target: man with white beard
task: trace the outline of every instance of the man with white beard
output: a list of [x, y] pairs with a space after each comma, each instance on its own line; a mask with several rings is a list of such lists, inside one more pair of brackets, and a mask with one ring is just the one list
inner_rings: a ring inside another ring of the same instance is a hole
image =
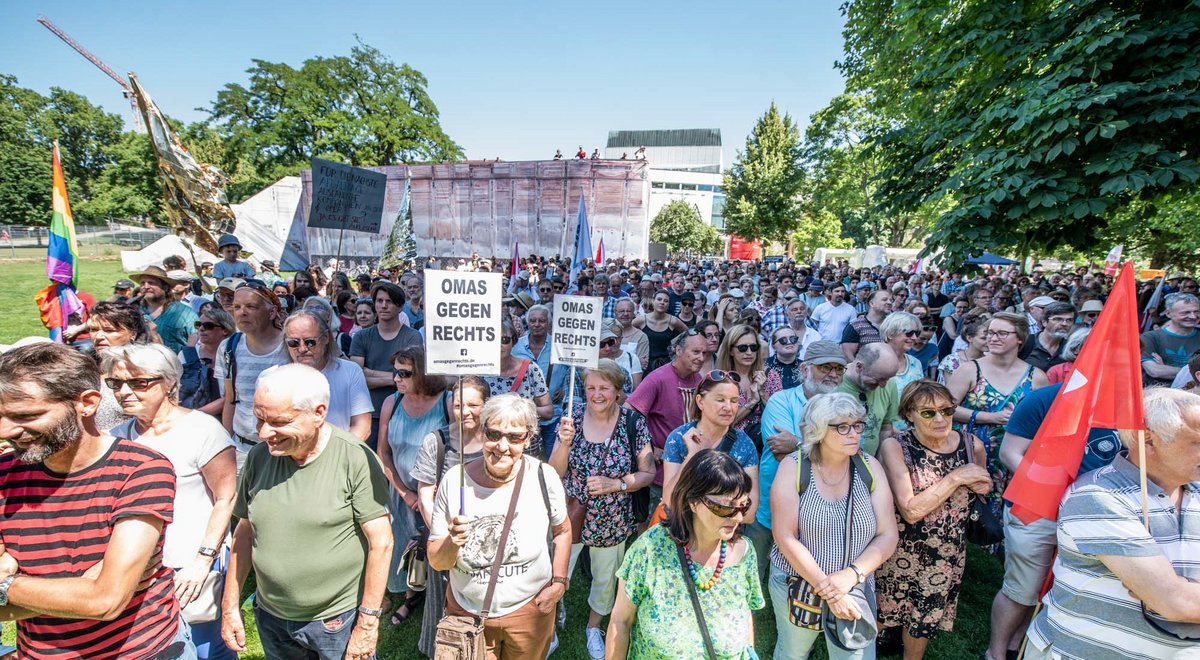
[[1022, 348], [1020, 357], [1029, 363], [1044, 371], [1055, 365], [1065, 362], [1062, 354], [1066, 339], [1072, 331], [1075, 318], [1075, 309], [1070, 303], [1055, 302], [1045, 306], [1042, 318], [1042, 330], [1037, 334], [1030, 337]]
[[[760, 500], [754, 523], [746, 526], [746, 534], [754, 545], [757, 552], [769, 553], [772, 542], [769, 490], [782, 459], [796, 450], [800, 442], [800, 424], [807, 401], [818, 395], [837, 391], [841, 385], [847, 362], [839, 344], [824, 339], [810, 344], [805, 351], [801, 369], [803, 378], [800, 386], [779, 391], [770, 397], [763, 412], [761, 428], [765, 444], [759, 463]], [[760, 580], [765, 581], [769, 562], [763, 561], [759, 565]]]

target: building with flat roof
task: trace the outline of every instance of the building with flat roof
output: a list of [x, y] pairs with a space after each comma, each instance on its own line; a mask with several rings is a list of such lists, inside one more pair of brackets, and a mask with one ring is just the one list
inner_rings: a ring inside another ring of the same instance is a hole
[[605, 150], [605, 159], [645, 159], [648, 164], [647, 177], [650, 187], [647, 217], [652, 220], [663, 207], [675, 200], [682, 200], [694, 206], [705, 222], [719, 229], [724, 230], [723, 212], [726, 198], [722, 186], [723, 155], [720, 128], [697, 129], [627, 130], [610, 130]]

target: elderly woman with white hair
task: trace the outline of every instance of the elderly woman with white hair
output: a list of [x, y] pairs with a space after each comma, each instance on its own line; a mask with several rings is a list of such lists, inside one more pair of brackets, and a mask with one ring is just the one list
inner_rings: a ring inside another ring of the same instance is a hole
[[[887, 314], [879, 329], [883, 340], [897, 355], [899, 367], [894, 380], [897, 392], [902, 394], [908, 384], [924, 378], [924, 368], [919, 358], [909, 353], [920, 336], [922, 328], [920, 318], [910, 312], [898, 311]], [[901, 430], [908, 429], [906, 420], [900, 419], [893, 423], [894, 428]]]
[[182, 366], [177, 356], [162, 344], [127, 344], [107, 349], [102, 353], [101, 372], [122, 408], [132, 418], [110, 430], [115, 437], [132, 439], [163, 454], [171, 461], [177, 478], [173, 521], [167, 528], [163, 548], [163, 563], [175, 569], [175, 591], [185, 619], [190, 623], [200, 659], [236, 658], [220, 638], [219, 589], [225, 564], [224, 548], [236, 490], [235, 452], [230, 436], [214, 416], [178, 404]]
[[567, 589], [571, 534], [562, 482], [555, 470], [524, 452], [539, 431], [537, 414], [532, 402], [507, 392], [489, 399], [479, 415], [484, 434], [482, 458], [445, 474], [435, 499], [428, 548], [428, 564], [436, 570], [449, 570], [450, 580], [445, 617], [439, 629], [453, 620], [470, 626], [482, 617], [489, 659], [546, 658], [553, 640], [556, 605]]
[[842, 391], [815, 396], [806, 404], [801, 424], [802, 442], [799, 452], [781, 462], [771, 488], [772, 532], [776, 545], [772, 551], [769, 585], [778, 634], [774, 657], [784, 659], [807, 658], [822, 629], [810, 626], [803, 607], [793, 606], [793, 602], [819, 608], [823, 604], [848, 636], [825, 639], [830, 659], [874, 658], [875, 615], [873, 573], [894, 553], [898, 539], [893, 500], [886, 474], [878, 461], [860, 448], [867, 411], [855, 397]]

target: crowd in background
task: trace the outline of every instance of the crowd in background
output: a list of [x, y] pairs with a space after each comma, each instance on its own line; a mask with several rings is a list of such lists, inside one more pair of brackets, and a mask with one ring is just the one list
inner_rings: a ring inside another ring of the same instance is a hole
[[[1200, 510], [1200, 427], [1200, 309], [1196, 279], [1181, 273], [1138, 284], [1139, 308], [1154, 300], [1141, 347], [1148, 427], [1147, 461], [1156, 504], [1150, 532], [1138, 525], [1136, 460], [1125, 434], [1093, 428], [1059, 521], [1022, 522], [1001, 497], [1103, 309], [1114, 279], [1090, 268], [958, 271], [712, 260], [586, 263], [534, 256], [514, 265], [481, 258], [433, 260], [355, 277], [315, 266], [285, 278], [269, 260], [258, 271], [239, 258], [236, 238], [221, 237], [222, 260], [188, 273], [180, 256], [116, 282], [112, 297], [91, 306], [66, 335], [75, 347], [24, 346], [0, 356], [0, 431], [15, 449], [0, 464], [5, 516], [38, 520], [21, 498], [46, 497], [29, 466], [43, 462], [65, 492], [82, 487], [93, 464], [126, 485], [113, 493], [111, 537], [78, 545], [104, 560], [91, 579], [120, 596], [99, 610], [47, 594], [91, 566], [82, 554], [54, 564], [33, 539], [4, 530], [0, 599], [27, 612], [17, 637], [25, 655], [46, 657], [52, 637], [86, 657], [229, 658], [246, 646], [239, 593], [253, 570], [255, 623], [268, 658], [372, 658], [381, 626], [421, 620], [419, 652], [430, 657], [450, 643], [484, 643], [490, 658], [544, 657], [555, 650], [566, 613], [562, 598], [576, 573], [587, 574], [587, 652], [591, 658], [755, 657], [752, 611], [771, 605], [776, 624], [775, 658], [805, 658], [820, 640], [832, 658], [922, 657], [930, 640], [953, 629], [969, 542], [1003, 558], [1006, 575], [992, 606], [988, 658], [1012, 657], [1028, 635], [1027, 657], [1165, 657], [1196, 650], [1196, 535], [1183, 534]], [[452, 380], [425, 372], [424, 268], [503, 272], [505, 280], [501, 373]], [[551, 363], [553, 299], [557, 293], [601, 298], [600, 364], [578, 372], [572, 392], [568, 368]], [[78, 535], [68, 517], [45, 523], [47, 537], [63, 547]], [[118, 637], [83, 634], [79, 618], [122, 622]], [[1056, 553], [1054, 582], [1036, 619], [1029, 622]], [[971, 533], [979, 514], [994, 520], [989, 536]], [[72, 598], [99, 592], [71, 583]]]

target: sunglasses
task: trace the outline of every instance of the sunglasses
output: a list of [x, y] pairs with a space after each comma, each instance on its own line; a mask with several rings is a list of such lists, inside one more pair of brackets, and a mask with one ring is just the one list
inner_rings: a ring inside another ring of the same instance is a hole
[[290, 348], [298, 348], [302, 343], [307, 349], [312, 349], [320, 343], [320, 337], [315, 338], [305, 338], [301, 339], [295, 338], [291, 338], [285, 339], [285, 344]]
[[937, 409], [927, 409], [921, 410], [917, 413], [921, 418], [926, 420], [933, 419], [935, 415], [940, 415], [947, 419], [952, 419], [956, 409], [954, 406]]
[[749, 502], [740, 506], [722, 504], [714, 501], [706, 495], [703, 500], [706, 507], [715, 515], [722, 518], [730, 518], [736, 515], [745, 515], [748, 511], [750, 506]]
[[488, 441], [495, 443], [505, 440], [511, 445], [522, 445], [530, 436], [529, 432], [513, 433], [506, 433], [499, 431], [489, 429], [485, 431], [485, 435]]
[[787, 346], [793, 345], [799, 342], [799, 336], [788, 336], [776, 339], [776, 343]]
[[739, 383], [741, 382], [741, 375], [732, 371], [727, 371], [714, 369], [707, 374], [704, 379], [706, 381], [717, 383], [728, 381]]
[[264, 290], [272, 288], [265, 282], [257, 279], [247, 279], [236, 288], [238, 289], [247, 288]]
[[831, 424], [827, 425], [834, 429], [842, 436], [849, 436], [852, 429], [857, 434], [861, 434], [866, 427], [865, 423], [860, 421], [860, 422], [851, 423]]
[[392, 373], [394, 378], [398, 378], [405, 379], [412, 378], [414, 374], [414, 370], [405, 369], [401, 369], [393, 368]]
[[755, 343], [756, 344], [739, 344], [734, 347], [739, 353], [743, 353], [750, 352], [757, 353], [760, 348], [759, 344]]
[[146, 391], [156, 382], [163, 380], [163, 377], [134, 378], [128, 379], [120, 379], [109, 377], [104, 379], [104, 384], [114, 392], [118, 392], [127, 385], [133, 391]]
[[212, 330], [224, 327], [219, 324], [210, 322], [202, 321], [198, 321], [194, 323], [194, 328], [197, 330]]
[[510, 336], [500, 336], [500, 343], [504, 345], [512, 344], [514, 342], [514, 338]]
[[910, 331], [907, 331], [902, 334], [908, 338], [913, 339], [917, 338], [921, 334], [921, 330], [914, 330]]
[[607, 348], [616, 345], [617, 341], [613, 338], [609, 338], [601, 341], [599, 346], [602, 348]]

